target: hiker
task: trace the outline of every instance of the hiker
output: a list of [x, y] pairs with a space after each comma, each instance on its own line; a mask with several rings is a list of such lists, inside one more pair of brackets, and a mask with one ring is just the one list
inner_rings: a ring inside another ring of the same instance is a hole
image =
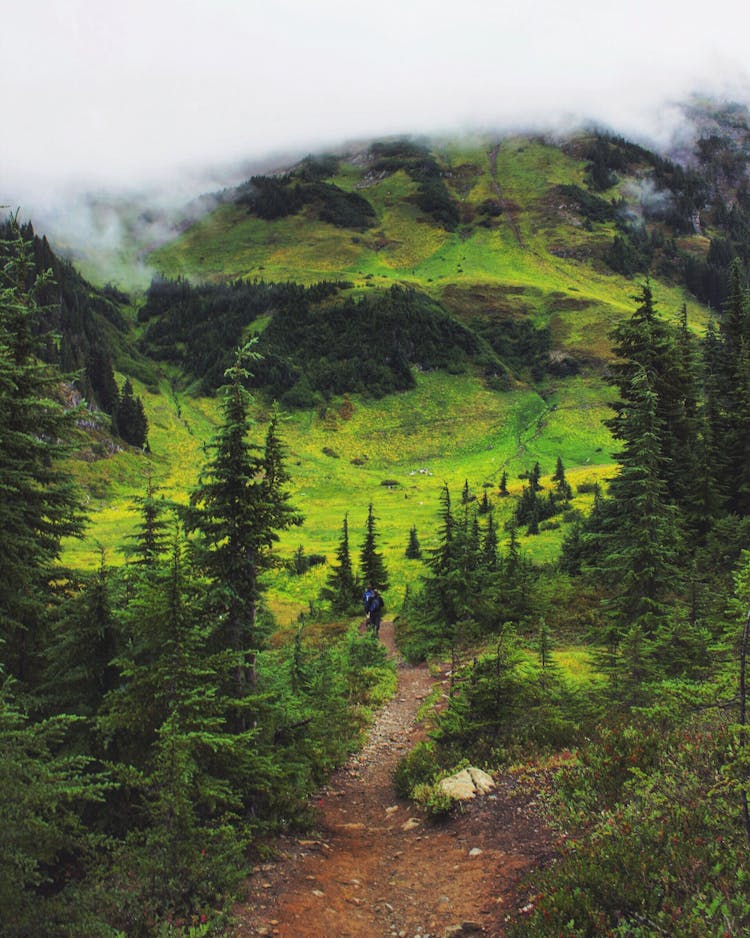
[[363, 604], [366, 620], [366, 626], [369, 627], [370, 621], [370, 604], [374, 593], [372, 585], [368, 585], [363, 595]]
[[384, 608], [384, 602], [377, 588], [373, 589], [369, 604], [369, 609], [368, 614], [370, 626], [375, 636], [378, 637], [381, 620], [382, 612]]

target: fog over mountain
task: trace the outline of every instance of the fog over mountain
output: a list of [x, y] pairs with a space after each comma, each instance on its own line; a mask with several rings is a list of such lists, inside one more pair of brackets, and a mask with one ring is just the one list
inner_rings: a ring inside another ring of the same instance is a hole
[[154, 238], [163, 211], [292, 158], [351, 139], [406, 133], [454, 133], [467, 130], [540, 127], [558, 130], [592, 120], [638, 139], [666, 145], [685, 119], [678, 105], [695, 91], [750, 102], [746, 54], [750, 10], [722, 0], [694, 15], [690, 4], [669, 0], [656, 4], [638, 0], [624, 7], [581, 0], [566, 4], [545, 0], [523, 5], [503, 0], [469, 0], [450, 12], [424, 0], [385, 0], [377, 5], [329, 0], [276, 0], [271, 4], [233, 0], [137, 0], [119, 7], [90, 0], [40, 0], [6, 11], [0, 42], [0, 79], [5, 90], [4, 131], [0, 136], [0, 203], [15, 207], [65, 236], [71, 246], [93, 235], [104, 245], [122, 237], [122, 213], [103, 208], [116, 192], [153, 207]]

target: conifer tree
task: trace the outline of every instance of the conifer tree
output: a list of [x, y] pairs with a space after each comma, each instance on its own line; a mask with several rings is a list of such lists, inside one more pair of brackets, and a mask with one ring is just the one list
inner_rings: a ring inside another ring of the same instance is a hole
[[[117, 685], [118, 675], [114, 662], [120, 647], [120, 635], [112, 596], [111, 571], [107, 568], [103, 550], [98, 571], [85, 577], [73, 592], [73, 583], [69, 584], [70, 595], [57, 610], [49, 643], [45, 653], [46, 662], [43, 691], [45, 699], [45, 710], [50, 713], [66, 713], [93, 719], [97, 714], [104, 698]], [[90, 733], [91, 725], [87, 724], [83, 729]], [[87, 744], [90, 748], [93, 744], [90, 739]]]
[[487, 571], [492, 572], [496, 570], [498, 565], [498, 544], [497, 531], [492, 511], [490, 511], [487, 517], [487, 524], [485, 529], [482, 550], [482, 565]]
[[147, 444], [148, 424], [142, 400], [134, 394], [133, 386], [131, 381], [128, 377], [124, 383], [121, 394], [114, 410], [117, 431], [124, 441], [132, 445], [142, 447]]
[[65, 410], [60, 401], [61, 376], [51, 366], [43, 364], [37, 354], [40, 334], [44, 335], [44, 312], [35, 299], [49, 278], [45, 274], [34, 278], [29, 250], [15, 218], [10, 219], [7, 237], [0, 240], [0, 454], [0, 659], [6, 675], [33, 682], [39, 677], [39, 653], [46, 643], [43, 632], [51, 595], [49, 586], [63, 537], [79, 535], [83, 527], [82, 499], [70, 475], [61, 469], [61, 458], [71, 452], [77, 413]]
[[405, 557], [408, 559], [421, 559], [422, 555], [422, 552], [417, 533], [416, 526], [411, 526], [409, 534], [409, 541], [405, 551]]
[[[626, 634], [635, 635], [634, 626], [646, 640], [654, 639], [669, 613], [668, 598], [681, 580], [678, 562], [681, 536], [676, 508], [668, 503], [665, 461], [661, 448], [662, 423], [657, 412], [657, 397], [653, 377], [642, 367], [632, 377], [628, 394], [628, 411], [621, 410], [616, 425], [618, 437], [625, 444], [618, 456], [621, 466], [620, 472], [611, 480], [605, 516], [595, 539], [598, 549], [598, 560], [594, 563], [603, 580], [611, 589], [607, 604], [610, 627], [608, 638], [613, 646]], [[643, 646], [639, 640], [634, 646], [640, 650]]]
[[328, 576], [326, 586], [322, 592], [323, 597], [330, 602], [332, 611], [338, 614], [351, 613], [357, 606], [359, 602], [360, 586], [354, 574], [350, 552], [348, 522], [348, 515], [344, 515], [341, 538], [336, 553], [336, 563], [332, 566]]
[[388, 575], [383, 556], [377, 549], [377, 542], [376, 521], [372, 503], [369, 504], [365, 538], [360, 552], [360, 576], [364, 585], [373, 587], [381, 591], [388, 589]]
[[[210, 599], [216, 624], [214, 638], [219, 647], [229, 649], [237, 656], [233, 670], [234, 695], [240, 701], [256, 684], [255, 659], [264, 639], [258, 627], [258, 606], [261, 594], [260, 573], [272, 564], [271, 551], [281, 529], [297, 522], [298, 516], [289, 508], [285, 486], [287, 480], [275, 420], [269, 428], [265, 452], [248, 441], [250, 396], [242, 383], [250, 376], [242, 362], [253, 354], [247, 345], [236, 353], [235, 364], [225, 373], [229, 383], [223, 388], [222, 421], [211, 447], [211, 456], [191, 497], [189, 509], [185, 512], [186, 528], [198, 535], [194, 545], [197, 562], [211, 580]], [[244, 729], [244, 719], [238, 715], [238, 729]]]
[[750, 515], [750, 440], [747, 436], [750, 432], [750, 304], [740, 262], [736, 258], [730, 269], [729, 295], [720, 322], [718, 363], [719, 369], [717, 382], [720, 408], [718, 445], [722, 448], [726, 469], [726, 487], [729, 509], [741, 515]]
[[149, 466], [147, 473], [147, 486], [145, 495], [135, 497], [134, 501], [139, 509], [139, 522], [134, 533], [130, 538], [135, 543], [130, 552], [136, 563], [151, 565], [166, 551], [168, 544], [168, 538], [167, 531], [169, 523], [165, 517], [166, 505], [163, 498], [157, 498], [158, 487], [154, 485], [152, 473]]
[[503, 471], [499, 487], [499, 494], [503, 497], [507, 497], [509, 493], [508, 494], [507, 481], [507, 472]]
[[562, 458], [558, 455], [556, 464], [556, 468], [552, 478], [555, 483], [555, 495], [560, 499], [564, 501], [569, 501], [572, 497], [572, 490], [566, 478]]

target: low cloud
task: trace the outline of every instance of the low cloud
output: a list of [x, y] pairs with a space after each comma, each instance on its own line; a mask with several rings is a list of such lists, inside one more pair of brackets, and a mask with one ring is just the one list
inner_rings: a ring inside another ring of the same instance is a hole
[[263, 4], [251, 0], [136, 0], [115, 6], [94, 0], [37, 0], [5, 11], [0, 39], [0, 82], [5, 92], [0, 150], [0, 203], [21, 206], [24, 213], [115, 244], [124, 220], [82, 194], [103, 191], [150, 205], [155, 219], [144, 224], [143, 238], [159, 239], [161, 222], [171, 225], [170, 207], [241, 180], [243, 166], [274, 163], [269, 154], [301, 155], [348, 140], [408, 133], [431, 134], [533, 127], [560, 131], [593, 120], [640, 141], [666, 146], [683, 120], [678, 104], [694, 91], [750, 102], [746, 48], [750, 11], [731, 0], [718, 0], [698, 18], [679, 0], [634, 0], [625, 8], [588, 0], [537, 0], [532, 5], [500, 0], [468, 0], [444, 13], [430, 0], [384, 0], [376, 5], [340, 0], [280, 0]]

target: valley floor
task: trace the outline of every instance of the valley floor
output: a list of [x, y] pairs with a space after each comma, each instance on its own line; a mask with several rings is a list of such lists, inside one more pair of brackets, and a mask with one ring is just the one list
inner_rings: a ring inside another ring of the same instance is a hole
[[[429, 822], [413, 805], [396, 797], [392, 782], [393, 768], [424, 732], [416, 719], [421, 702], [429, 695], [434, 680], [425, 665], [414, 667], [399, 663], [397, 694], [378, 716], [365, 748], [335, 775], [319, 796], [317, 832], [303, 837], [284, 836], [278, 844], [278, 859], [260, 866], [247, 884], [245, 899], [235, 910], [234, 938], [263, 935], [284, 938], [388, 938], [392, 936], [429, 938], [472, 933], [503, 937], [505, 916], [525, 903], [520, 881], [525, 873], [553, 857], [552, 836], [545, 827], [532, 793], [522, 788], [512, 776], [498, 777], [495, 792], [471, 802], [444, 823]], [[380, 636], [394, 655], [393, 624], [384, 621]]]

